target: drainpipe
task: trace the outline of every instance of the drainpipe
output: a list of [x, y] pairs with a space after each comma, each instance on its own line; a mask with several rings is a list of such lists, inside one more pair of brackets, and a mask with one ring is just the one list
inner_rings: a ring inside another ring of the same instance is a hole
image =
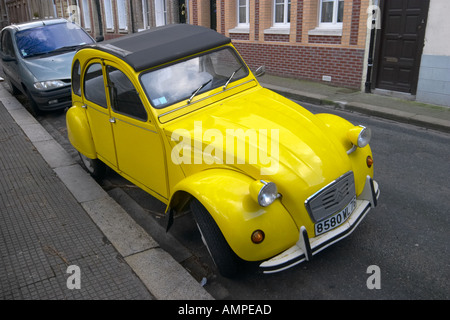
[[131, 0], [129, 0], [129, 12], [131, 20], [131, 32], [133, 33], [137, 32], [135, 30], [135, 21], [134, 14], [135, 14], [133, 6], [133, 1]]
[[[365, 86], [365, 93], [370, 93], [372, 84], [371, 82], [372, 78], [373, 62], [373, 55], [375, 38], [376, 22], [376, 18], [380, 19], [380, 17], [378, 17], [378, 13], [376, 16], [376, 10], [372, 8], [372, 21], [370, 37], [369, 49], [368, 58], [368, 63], [366, 79]], [[374, 6], [378, 6], [378, 0], [374, 0]]]

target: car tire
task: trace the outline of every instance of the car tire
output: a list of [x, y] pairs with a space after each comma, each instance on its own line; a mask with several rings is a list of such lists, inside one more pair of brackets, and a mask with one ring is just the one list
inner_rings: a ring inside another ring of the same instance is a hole
[[12, 82], [9, 78], [10, 77], [5, 76], [6, 81], [9, 87], [10, 87], [11, 93], [14, 96], [21, 94], [21, 92]]
[[32, 97], [30, 93], [26, 89], [26, 93], [29, 103], [29, 110], [31, 114], [35, 117], [39, 116], [41, 112], [37, 104]]
[[242, 261], [234, 252], [229, 245], [223, 235], [220, 229], [212, 217], [207, 210], [197, 199], [193, 199], [190, 204], [191, 210], [193, 214], [204, 243], [206, 246], [217, 268], [222, 276], [229, 278], [235, 277], [238, 273], [239, 267]]
[[102, 180], [104, 177], [106, 173], [106, 166], [101, 160], [97, 159], [91, 159], [79, 152], [79, 154], [81, 161], [82, 165], [87, 172], [94, 178], [97, 180]]

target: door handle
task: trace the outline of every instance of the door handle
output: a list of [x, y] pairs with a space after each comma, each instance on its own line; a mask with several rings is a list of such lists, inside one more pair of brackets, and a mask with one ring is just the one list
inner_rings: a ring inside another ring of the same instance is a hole
[[116, 119], [113, 117], [109, 119], [109, 122], [112, 123], [116, 123]]

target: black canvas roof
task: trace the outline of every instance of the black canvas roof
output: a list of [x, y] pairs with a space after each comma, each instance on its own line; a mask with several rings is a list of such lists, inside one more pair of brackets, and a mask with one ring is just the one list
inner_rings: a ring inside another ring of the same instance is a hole
[[108, 52], [121, 58], [137, 71], [139, 71], [171, 61], [231, 42], [229, 38], [213, 30], [204, 27], [186, 24], [174, 24], [155, 28], [114, 39], [102, 42], [89, 46]]

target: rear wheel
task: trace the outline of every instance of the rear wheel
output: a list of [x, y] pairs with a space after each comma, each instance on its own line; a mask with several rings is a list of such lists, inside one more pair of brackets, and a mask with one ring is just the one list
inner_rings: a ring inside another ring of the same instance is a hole
[[202, 204], [195, 198], [191, 203], [191, 211], [192, 211], [203, 240], [213, 260], [221, 275], [225, 277], [232, 277], [237, 274], [241, 260], [234, 252], [229, 245], [223, 235], [213, 218]]
[[98, 180], [100, 180], [104, 178], [106, 171], [106, 166], [101, 160], [97, 159], [91, 159], [87, 157], [81, 153], [79, 153], [82, 163], [83, 167], [88, 171], [91, 176]]

